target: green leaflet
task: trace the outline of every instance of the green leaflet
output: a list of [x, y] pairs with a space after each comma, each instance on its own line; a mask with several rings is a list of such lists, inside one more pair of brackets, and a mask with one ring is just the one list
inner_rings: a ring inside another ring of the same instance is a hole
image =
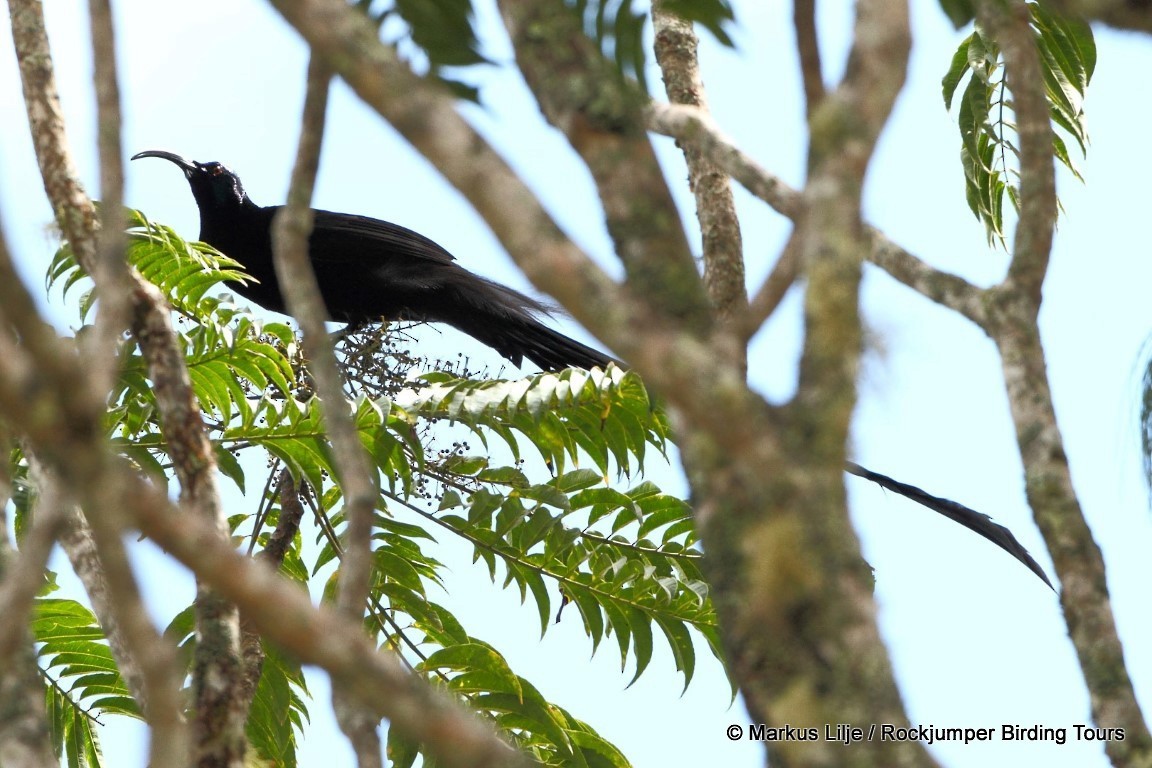
[[101, 715], [110, 714], [141, 718], [140, 711], [123, 682], [95, 617], [87, 608], [74, 600], [43, 597], [35, 601], [31, 626], [33, 636], [38, 645], [38, 659], [45, 686], [45, 701], [51, 740], [57, 756], [63, 757], [69, 768], [96, 768], [103, 764], [98, 740], [94, 726]]
[[[961, 142], [961, 163], [965, 177], [965, 196], [971, 211], [983, 223], [990, 242], [1005, 244], [1004, 201], [1006, 196], [1013, 209], [1019, 209], [1018, 169], [1014, 117], [1003, 74], [1003, 62], [999, 45], [978, 27], [959, 45], [943, 78], [942, 93], [946, 108], [953, 109], [962, 82], [968, 81], [960, 95], [957, 116]], [[1034, 43], [1040, 56], [1051, 120], [1054, 125], [1052, 155], [1078, 179], [1083, 180], [1063, 138], [1070, 135], [1084, 155], [1089, 138], [1082, 104], [1095, 67], [1096, 51], [1091, 29], [1084, 23], [1059, 17], [1039, 3], [1029, 2]], [[956, 19], [966, 15], [967, 4], [956, 3]]]

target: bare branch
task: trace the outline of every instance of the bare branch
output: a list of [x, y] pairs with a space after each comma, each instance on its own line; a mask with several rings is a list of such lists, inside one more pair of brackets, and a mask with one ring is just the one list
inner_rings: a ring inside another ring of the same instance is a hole
[[118, 370], [118, 346], [131, 318], [131, 276], [124, 257], [126, 242], [123, 206], [123, 156], [120, 131], [121, 115], [115, 51], [115, 33], [109, 0], [89, 0], [97, 109], [97, 130], [101, 175], [101, 191], [100, 228], [97, 240], [97, 261], [94, 266], [100, 274], [94, 276], [100, 296], [99, 311], [93, 340], [86, 351], [92, 367], [95, 389], [102, 391], [110, 389]]
[[[858, 2], [853, 48], [845, 80], [819, 103], [812, 116], [808, 182], [801, 201], [789, 189], [785, 203], [797, 224], [792, 247], [805, 282], [805, 334], [797, 395], [778, 415], [777, 439], [757, 418], [767, 407], [751, 408], [729, 432], [750, 432], [742, 453], [717, 450], [725, 435], [698, 428], [682, 430], [681, 445], [696, 499], [709, 579], [726, 635], [733, 672], [754, 719], [781, 726], [801, 708], [810, 723], [847, 721], [861, 715], [893, 723], [907, 720], [876, 623], [871, 580], [848, 516], [843, 473], [861, 343], [858, 290], [866, 241], [860, 212], [862, 182], [877, 140], [902, 85], [910, 43], [906, 5], [888, 0]], [[920, 745], [877, 745], [848, 754], [829, 747], [817, 750], [794, 744], [769, 743], [768, 762], [799, 766], [837, 765], [916, 766], [933, 764]]]
[[751, 300], [746, 314], [741, 320], [738, 331], [745, 341], [751, 339], [779, 306], [795, 282], [799, 271], [799, 246], [795, 228], [780, 256], [767, 277]]
[[371, 578], [371, 518], [377, 496], [370, 463], [344, 396], [342, 379], [336, 363], [332, 342], [323, 322], [327, 314], [308, 255], [308, 236], [311, 230], [310, 200], [318, 167], [330, 74], [317, 58], [310, 62], [300, 144], [287, 204], [277, 218], [273, 230], [278, 281], [284, 287], [288, 306], [300, 324], [308, 363], [323, 409], [345, 503], [349, 524], [344, 544], [338, 606], [352, 617], [362, 616]]
[[41, 489], [32, 526], [25, 536], [21, 549], [17, 552], [8, 546], [6, 517], [0, 508], [0, 522], [5, 523], [0, 530], [0, 566], [4, 574], [0, 584], [0, 614], [6, 618], [0, 625], [0, 670], [9, 668], [8, 663], [16, 663], [27, 642], [27, 623], [37, 592], [45, 585], [45, 573], [50, 553], [64, 525], [61, 499], [54, 484]]
[[1013, 256], [1004, 282], [989, 291], [986, 327], [998, 346], [1020, 453], [1025, 469], [1025, 491], [1035, 519], [1048, 548], [1061, 586], [1061, 606], [1091, 697], [1093, 720], [1102, 727], [1123, 727], [1126, 739], [1107, 742], [1104, 748], [1115, 766], [1134, 766], [1152, 764], [1152, 737], [1133, 690], [1111, 608], [1103, 559], [1076, 496], [1052, 397], [1038, 321], [1056, 214], [1052, 129], [1041, 59], [1032, 35], [1028, 5], [1020, 2], [1005, 5], [982, 3], [981, 20], [999, 41], [1004, 52], [1007, 84], [1012, 94], [1019, 138], [1021, 210], [1013, 245]]
[[[649, 106], [649, 126], [651, 130], [697, 145], [710, 159], [757, 197], [795, 222], [802, 216], [803, 206], [801, 193], [761, 167], [728, 139], [707, 115], [690, 107], [660, 104]], [[931, 266], [898, 245], [874, 227], [865, 227], [868, 243], [866, 258], [901, 282], [932, 300], [954, 309], [980, 325], [984, 322], [982, 290], [958, 277]], [[793, 238], [770, 274], [752, 298], [746, 320], [741, 323], [742, 332], [751, 337], [772, 313], [795, 280], [796, 272], [795, 242]]]
[[[266, 563], [275, 570], [279, 570], [297, 532], [304, 514], [304, 508], [301, 503], [298, 489], [289, 470], [285, 467], [279, 473], [276, 485], [280, 503], [280, 512], [277, 524], [266, 545], [255, 557]], [[244, 699], [249, 707], [258, 685], [265, 660], [265, 654], [260, 636], [250, 620], [241, 611], [241, 650], [244, 667]], [[257, 533], [253, 532], [254, 545]]]
[[[190, 752], [189, 737], [183, 714], [185, 703], [181, 692], [184, 675], [175, 649], [152, 624], [124, 547], [120, 515], [110, 516], [105, 507], [92, 504], [91, 525], [71, 502], [62, 513], [66, 524], [59, 540], [85, 590], [107, 639], [121, 675], [151, 727], [149, 765], [181, 768], [187, 765]], [[104, 503], [116, 503], [116, 490], [108, 487], [100, 491]], [[42, 470], [41, 475], [52, 478], [54, 473]]]
[[78, 175], [67, 148], [62, 111], [54, 79], [52, 59], [45, 28], [42, 5], [38, 0], [9, 0], [12, 35], [20, 70], [27, 115], [45, 190], [64, 235], [72, 245], [77, 261], [93, 276], [97, 261], [96, 242], [97, 218], [95, 210], [80, 184]]
[[1057, 205], [1053, 145], [1053, 133], [1042, 64], [1031, 33], [1030, 12], [1025, 2], [1015, 2], [1002, 7], [989, 2], [981, 5], [981, 17], [986, 25], [995, 30], [1005, 56], [1007, 88], [1011, 91], [1019, 145], [1020, 177], [1020, 213], [1015, 232], [1012, 257], [1005, 282], [1010, 289], [1022, 292], [1038, 313], [1043, 282], [1047, 272], [1057, 214]]
[[[317, 388], [343, 496], [348, 523], [343, 547], [337, 603], [339, 610], [352, 620], [360, 620], [369, 594], [372, 570], [371, 531], [377, 493], [370, 464], [343, 392], [343, 384], [335, 359], [332, 341], [323, 324], [327, 313], [308, 255], [308, 237], [312, 228], [311, 198], [318, 167], [331, 73], [317, 56], [310, 60], [299, 147], [287, 204], [277, 216], [273, 226], [277, 280], [284, 289], [287, 306], [301, 326], [307, 363]], [[382, 766], [381, 747], [377, 732], [378, 718], [372, 718], [357, 710], [338, 687], [333, 694], [338, 722], [354, 747], [360, 768]]]
[[932, 266], [897, 245], [873, 227], [865, 227], [865, 233], [868, 240], [867, 259], [895, 279], [929, 299], [959, 313], [986, 330], [986, 291], [963, 278]]
[[794, 0], [794, 10], [793, 19], [802, 80], [805, 96], [806, 115], [810, 118], [825, 96], [825, 92], [819, 43], [815, 20], [815, 0]]
[[706, 112], [692, 106], [651, 103], [647, 109], [647, 125], [650, 130], [696, 146], [710, 160], [754, 195], [791, 220], [799, 215], [802, 202], [799, 193], [777, 177], [769, 173], [727, 138]]
[[[704, 282], [714, 313], [722, 325], [729, 325], [746, 311], [748, 299], [745, 284], [745, 269], [740, 226], [728, 176], [707, 159], [695, 145], [679, 144], [686, 160], [689, 187], [695, 195], [697, 217], [701, 228], [704, 268]], [[655, 2], [652, 7], [656, 58], [662, 72], [667, 96], [672, 103], [691, 105], [707, 115], [707, 104], [697, 58], [698, 41], [691, 24], [665, 10], [662, 2]], [[742, 365], [747, 366], [744, 345], [738, 347]]]

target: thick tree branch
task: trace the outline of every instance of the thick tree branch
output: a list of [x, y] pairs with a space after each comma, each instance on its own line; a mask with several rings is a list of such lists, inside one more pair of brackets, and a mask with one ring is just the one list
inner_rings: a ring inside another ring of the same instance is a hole
[[[272, 224], [277, 280], [284, 290], [287, 307], [300, 324], [309, 370], [316, 385], [343, 496], [348, 523], [345, 534], [337, 600], [338, 609], [354, 622], [361, 618], [369, 594], [372, 570], [371, 534], [373, 513], [378, 495], [373, 480], [372, 469], [343, 392], [343, 382], [336, 362], [332, 341], [323, 323], [327, 313], [308, 255], [308, 240], [312, 227], [311, 199], [319, 163], [331, 73], [317, 56], [310, 60], [298, 153], [293, 171], [287, 204]], [[334, 690], [333, 696], [337, 719], [352, 744], [361, 768], [382, 766], [381, 747], [376, 729], [378, 718], [367, 717], [349, 702], [341, 689]]]
[[[97, 252], [96, 211], [79, 182], [70, 157], [52, 70], [52, 61], [39, 0], [10, 0], [13, 38], [19, 62], [29, 122], [44, 185], [62, 229], [83, 269], [95, 279], [98, 294], [115, 302], [114, 293], [124, 288], [106, 279]], [[215, 454], [206, 434], [166, 306], [157, 289], [130, 272], [130, 299], [133, 310], [132, 328], [148, 365], [165, 436], [180, 484], [183, 506], [212, 521], [223, 541], [230, 534], [217, 495]], [[206, 589], [198, 589], [197, 615], [200, 640], [196, 649], [194, 684], [197, 700], [196, 743], [205, 750], [197, 759], [223, 766], [240, 764], [244, 747], [242, 696], [240, 689], [239, 632], [237, 612]], [[90, 387], [77, 387], [76, 398], [92, 400], [76, 406], [85, 413], [95, 403], [102, 405], [103, 394]], [[87, 515], [109, 514], [113, 511], [98, 504], [85, 506]], [[114, 162], [119, 149], [110, 149], [106, 162]], [[114, 78], [114, 69], [109, 68], [101, 76]]]
[[[870, 716], [893, 722], [906, 720], [887, 654], [876, 626], [871, 577], [863, 563], [860, 546], [848, 518], [842, 475], [846, 456], [849, 426], [856, 401], [856, 381], [862, 341], [858, 302], [866, 237], [860, 211], [864, 178], [877, 141], [904, 82], [910, 46], [908, 10], [906, 3], [875, 0], [857, 3], [852, 46], [844, 80], [818, 103], [811, 113], [808, 181], [803, 193], [803, 214], [796, 223], [800, 272], [806, 283], [804, 309], [805, 332], [797, 393], [786, 414], [792, 459], [783, 471], [795, 495], [783, 518], [751, 529], [768, 532], [773, 547], [789, 546], [821, 576], [791, 580], [792, 592], [782, 609], [804, 614], [787, 649], [794, 669], [785, 678], [759, 686], [759, 704], [770, 717], [784, 717], [790, 708], [786, 703], [798, 686], [820, 700], [820, 715], [838, 721]], [[925, 751], [876, 748], [859, 763], [920, 765], [932, 763]], [[769, 747], [769, 755], [790, 764], [823, 765], [827, 759], [811, 750], [795, 755], [788, 746]], [[761, 650], [781, 665], [780, 648]]]
[[1052, 150], [1052, 129], [1040, 56], [1033, 39], [1028, 7], [1022, 2], [1002, 6], [991, 2], [981, 5], [981, 20], [999, 41], [1004, 52], [1007, 84], [1012, 94], [1019, 139], [1021, 210], [1013, 245], [1012, 258], [1005, 281], [991, 290], [986, 327], [998, 346], [1025, 476], [1025, 491], [1035, 519], [1051, 555], [1061, 586], [1062, 611], [1090, 693], [1094, 721], [1101, 727], [1123, 727], [1126, 739], [1108, 741], [1104, 747], [1115, 766], [1143, 766], [1152, 764], [1152, 737], [1134, 692], [1110, 605], [1104, 562], [1076, 496], [1052, 398], [1038, 322], [1043, 282], [1047, 273], [1057, 208]]
[[579, 16], [563, 4], [547, 0], [499, 0], [498, 4], [515, 51], [517, 64], [548, 122], [561, 131], [584, 162], [596, 184], [616, 253], [623, 262], [633, 299], [648, 305], [648, 309], [692, 335], [707, 336], [712, 324], [711, 312], [675, 205], [645, 128], [642, 109], [645, 98], [635, 85], [620, 76], [583, 32]]

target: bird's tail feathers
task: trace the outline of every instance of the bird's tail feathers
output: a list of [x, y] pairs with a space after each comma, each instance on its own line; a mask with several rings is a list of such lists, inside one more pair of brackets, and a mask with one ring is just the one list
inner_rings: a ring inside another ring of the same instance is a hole
[[939, 513], [990, 541], [1017, 559], [1050, 587], [1055, 589], [1044, 571], [1015, 537], [1009, 529], [995, 522], [991, 517], [951, 500], [934, 496], [919, 488], [867, 469], [852, 462], [847, 462], [846, 470], [850, 473], [866, 479], [925, 506]]
[[450, 324], [492, 348], [519, 367], [525, 358], [547, 371], [556, 371], [571, 367], [590, 369], [596, 367], [605, 368], [609, 362], [620, 363], [610, 356], [574, 340], [544, 325], [536, 316], [552, 316], [560, 313], [557, 308], [486, 279], [476, 282], [473, 275], [466, 290], [459, 291], [460, 316], [458, 321], [454, 318], [443, 318]]

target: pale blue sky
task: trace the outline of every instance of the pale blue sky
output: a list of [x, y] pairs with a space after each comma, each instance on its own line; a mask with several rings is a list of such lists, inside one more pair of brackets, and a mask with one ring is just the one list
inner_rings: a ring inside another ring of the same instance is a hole
[[[1146, 287], [1152, 283], [1146, 187], [1152, 168], [1146, 142], [1152, 107], [1136, 90], [1152, 67], [1152, 40], [1098, 31], [1099, 64], [1087, 104], [1092, 146], [1083, 167], [1087, 185], [1060, 178], [1064, 207], [1041, 319], [1057, 406], [1080, 498], [1109, 566], [1112, 600], [1144, 710], [1152, 709], [1152, 627], [1146, 599], [1152, 526], [1140, 468], [1135, 427], [1143, 344], [1152, 326]], [[857, 479], [848, 479], [855, 523], [876, 575], [880, 622], [913, 723], [950, 727], [1036, 724], [1069, 729], [1067, 744], [943, 744], [930, 749], [946, 765], [1014, 766], [1025, 760], [1056, 766], [1104, 766], [1100, 743], [1075, 742], [1072, 725], [1088, 723], [1088, 702], [1055, 596], [1010, 558], [963, 529]], [[126, 116], [125, 153], [162, 148], [233, 167], [258, 204], [282, 202], [295, 147], [305, 51], [294, 32], [261, 3], [214, 0], [178, 4], [135, 1], [117, 4]], [[994, 348], [975, 328], [870, 268], [863, 303], [872, 339], [853, 434], [859, 462], [986, 512], [1010, 527], [1051, 574], [1049, 560], [1023, 499], [1021, 472]], [[621, 747], [637, 766], [698, 764], [758, 765], [760, 746], [726, 739], [724, 726], [748, 721], [739, 704], [731, 708], [723, 675], [702, 647], [697, 678], [684, 696], [670, 656], [662, 647], [645, 675], [630, 689], [609, 646], [593, 657], [574, 613], [540, 641], [535, 610], [491, 585], [458, 546], [444, 558], [454, 565], [446, 599], [472, 632], [505, 651], [514, 669]], [[955, 123], [942, 107], [939, 81], [958, 39], [933, 2], [913, 7], [915, 45], [908, 83], [871, 168], [865, 200], [868, 219], [911, 252], [984, 286], [1000, 279], [1007, 258], [986, 246], [982, 230], [965, 208]], [[461, 197], [343, 87], [336, 87], [316, 200], [319, 207], [386, 218], [434, 237], [471, 269], [520, 288], [528, 285]], [[720, 50], [705, 37], [702, 67], [716, 119], [764, 167], [799, 185], [805, 154], [788, 3], [737, 2], [739, 51]], [[483, 78], [487, 109], [466, 112], [520, 170], [568, 232], [608, 266], [612, 255], [588, 177], [509, 70], [492, 68]], [[0, 43], [0, 214], [27, 277], [38, 286], [54, 246], [25, 123], [7, 30]], [[76, 153], [91, 191], [96, 189], [85, 3], [57, 0], [47, 4], [61, 88]], [[165, 163], [148, 162], [129, 167], [128, 202], [192, 238], [198, 231], [196, 210], [181, 176]], [[792, 386], [799, 335], [795, 295], [754, 342], [752, 381], [771, 398], [786, 397]], [[788, 230], [781, 217], [739, 192], [750, 273], [758, 281], [776, 256]], [[148, 587], [162, 621], [191, 598], [185, 582], [150, 555]], [[311, 707], [318, 728], [303, 749], [306, 764], [343, 759], [347, 752], [331, 725], [324, 694]], [[842, 60], [851, 20], [840, 4], [826, 3], [821, 23], [830, 71]], [[137, 730], [121, 729], [105, 745], [111, 763], [143, 764]], [[437, 350], [484, 354], [461, 335], [424, 333]], [[674, 187], [685, 175], [670, 141], [659, 142]], [[684, 488], [677, 472], [665, 470], [653, 478], [672, 491]], [[506, 43], [497, 37], [485, 51], [499, 63], [510, 59]], [[490, 8], [480, 0], [485, 30], [495, 28]], [[677, 188], [686, 213], [691, 200]]]

